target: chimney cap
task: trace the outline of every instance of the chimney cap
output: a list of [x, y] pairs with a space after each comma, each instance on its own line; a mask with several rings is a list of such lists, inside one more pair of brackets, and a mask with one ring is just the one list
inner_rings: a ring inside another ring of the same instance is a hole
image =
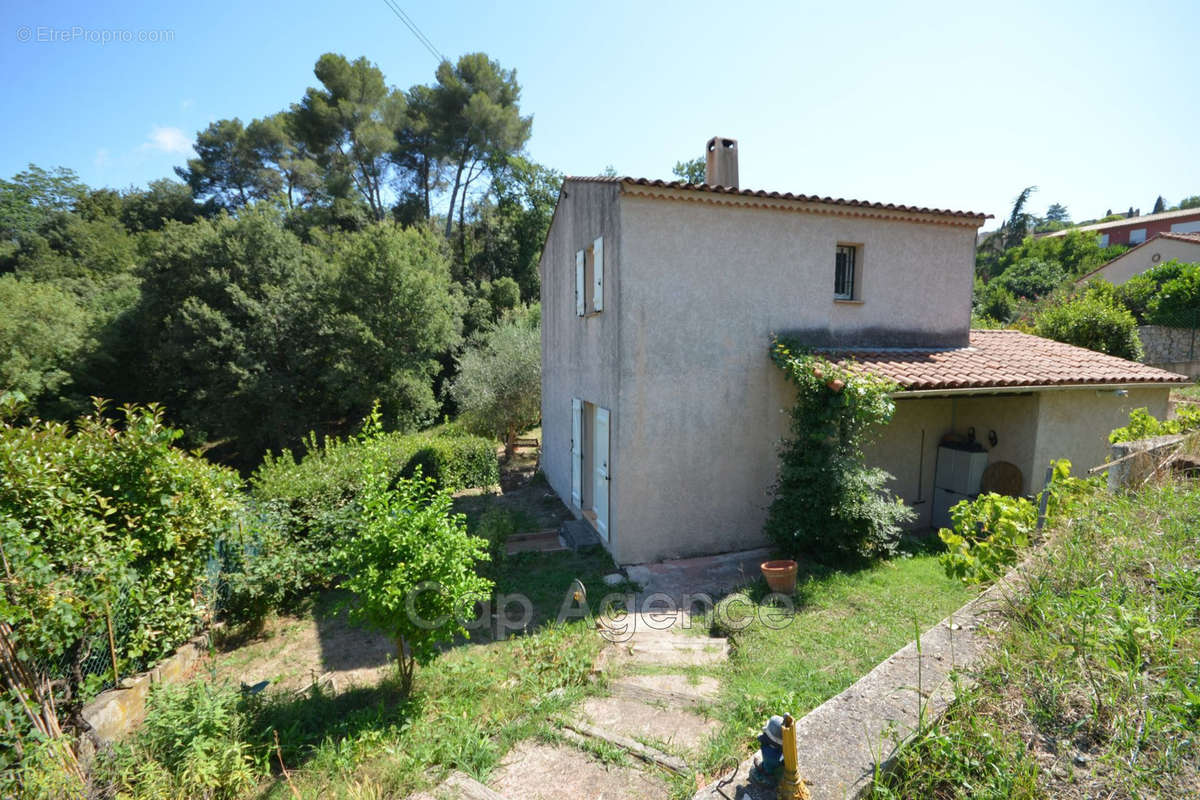
[[737, 189], [739, 184], [737, 139], [726, 137], [714, 136], [707, 142], [705, 164], [705, 184], [709, 185], [726, 187]]

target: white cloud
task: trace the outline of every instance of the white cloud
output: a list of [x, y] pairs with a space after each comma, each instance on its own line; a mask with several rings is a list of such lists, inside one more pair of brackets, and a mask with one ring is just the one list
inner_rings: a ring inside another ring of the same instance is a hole
[[110, 151], [106, 148], [102, 148], [97, 149], [94, 159], [94, 166], [101, 168], [106, 167], [110, 163], [111, 155]]
[[179, 127], [154, 126], [151, 131], [146, 142], [142, 145], [143, 149], [150, 149], [173, 154], [185, 154], [191, 151], [191, 140]]
[[194, 99], [188, 98], [180, 101], [180, 106], [181, 110], [189, 110], [193, 107], [195, 102]]

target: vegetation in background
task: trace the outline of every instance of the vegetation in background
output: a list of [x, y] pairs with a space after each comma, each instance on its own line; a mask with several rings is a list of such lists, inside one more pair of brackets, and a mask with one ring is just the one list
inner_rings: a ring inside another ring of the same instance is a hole
[[1005, 798], [1191, 796], [1200, 776], [1195, 729], [1200, 720], [1200, 672], [1200, 572], [1196, 533], [1200, 528], [1200, 495], [1191, 484], [1163, 483], [1130, 494], [1097, 493], [1081, 497], [1059, 519], [1058, 534], [1031, 571], [1026, 593], [1010, 597], [1005, 613], [1008, 622], [972, 688], [963, 687], [942, 722], [924, 729], [899, 752], [895, 769], [875, 786], [875, 797]]
[[[447, 391], [464, 341], [539, 294], [538, 259], [559, 191], [560, 175], [521, 156], [531, 118], [520, 114], [517, 75], [480, 53], [439, 65], [434, 82], [403, 91], [388, 87], [380, 69], [366, 60], [325, 53], [315, 66], [316, 84], [288, 109], [244, 124], [237, 118], [218, 120], [196, 135], [195, 157], [179, 173], [186, 183], [164, 180], [124, 191], [88, 188], [70, 170], [30, 168], [0, 183], [0, 387], [24, 392], [42, 418], [68, 419], [87, 410], [92, 395], [124, 402], [162, 402], [191, 445], [205, 445], [207, 456], [250, 470], [265, 450], [298, 447], [305, 432], [343, 434], [379, 399], [388, 429], [412, 430], [456, 409]], [[450, 200], [444, 219], [434, 213], [439, 198]]]
[[823, 561], [849, 560], [878, 557], [894, 552], [902, 523], [912, 518], [915, 513], [882, 487], [891, 476], [881, 469], [867, 468], [862, 450], [894, 412], [894, 404], [889, 395], [895, 385], [869, 373], [854, 371], [804, 353], [799, 344], [778, 339], [772, 342], [771, 358], [798, 390], [792, 410], [789, 437], [781, 446], [779, 475], [765, 525], [766, 534], [777, 547], [790, 555], [803, 555]]
[[510, 459], [515, 449], [517, 434], [539, 422], [541, 407], [541, 347], [540, 308], [536, 307], [507, 315], [497, 326], [478, 335], [459, 358], [459, 373], [451, 390], [460, 410], [464, 424], [476, 431], [499, 438], [505, 443], [505, 454]]
[[1075, 297], [1044, 307], [1035, 318], [1034, 332], [1040, 336], [1131, 360], [1140, 360], [1144, 354], [1137, 330], [1137, 322], [1131, 313], [1117, 302], [1109, 293], [1102, 290], [1089, 290]]

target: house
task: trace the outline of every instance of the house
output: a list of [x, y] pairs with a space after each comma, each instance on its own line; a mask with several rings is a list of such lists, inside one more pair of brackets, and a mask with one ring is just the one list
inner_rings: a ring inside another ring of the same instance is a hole
[[1200, 233], [1175, 233], [1168, 232], [1156, 234], [1144, 242], [1130, 249], [1098, 268], [1078, 279], [1076, 283], [1085, 283], [1093, 279], [1103, 279], [1115, 285], [1122, 284], [1135, 276], [1161, 264], [1174, 260], [1186, 263], [1200, 263]]
[[1135, 245], [1140, 244], [1160, 233], [1200, 233], [1200, 208], [1191, 208], [1125, 218], [1108, 222], [1095, 223], [1056, 231], [1045, 235], [1049, 237], [1065, 236], [1069, 231], [1091, 231], [1099, 234], [1101, 247], [1113, 245]]
[[[769, 358], [771, 333], [795, 335], [834, 358], [851, 358], [898, 381], [897, 412], [869, 457], [896, 477], [891, 488], [918, 511], [919, 527], [941, 518], [954, 491], [978, 491], [980, 467], [1000, 460], [1013, 465], [1020, 492], [1038, 490], [1050, 458], [1068, 457], [1081, 469], [1104, 461], [1107, 434], [1140, 405], [1162, 417], [1171, 384], [1187, 381], [1183, 376], [1015, 332], [970, 330], [975, 236], [984, 214], [739, 188], [737, 141], [717, 137], [709, 142], [706, 184], [615, 177], [565, 179], [541, 258], [543, 470], [551, 486], [577, 515], [590, 521], [619, 564], [740, 550], [765, 545], [762, 530], [794, 390]], [[960, 435], [958, 449], [940, 446], [947, 433]]]

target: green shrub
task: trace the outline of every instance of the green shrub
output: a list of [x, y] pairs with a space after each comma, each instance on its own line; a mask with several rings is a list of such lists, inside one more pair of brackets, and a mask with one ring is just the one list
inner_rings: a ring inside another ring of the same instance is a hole
[[238, 476], [172, 447], [180, 432], [164, 426], [160, 407], [125, 407], [120, 424], [107, 419], [105, 406], [98, 402], [95, 412], [70, 424], [36, 421], [26, 426], [0, 424], [0, 536], [12, 576], [0, 594], [0, 616], [11, 623], [23, 656], [33, 662], [60, 665], [75, 689], [107, 603], [124, 622], [117, 636], [117, 651], [126, 672], [153, 662], [188, 638], [209, 609], [204, 594], [208, 561], [216, 540], [232, 528], [240, 503]]
[[1036, 507], [1028, 499], [985, 493], [972, 501], [962, 500], [949, 510], [954, 530], [942, 528], [938, 534], [947, 548], [940, 560], [947, 575], [969, 584], [989, 582], [1000, 576], [1004, 570], [1016, 563], [1022, 549], [1028, 546], [1035, 527], [1037, 515]]
[[989, 285], [1006, 291], [1016, 298], [1035, 299], [1058, 287], [1067, 277], [1066, 271], [1058, 261], [1032, 257], [1028, 257], [1020, 260], [991, 281]]
[[279, 502], [251, 502], [234, 530], [219, 543], [217, 556], [220, 568], [219, 590], [223, 617], [235, 623], [259, 623], [269, 613], [284, 607], [307, 590], [313, 581], [315, 565], [324, 565], [329, 558], [313, 551], [288, 533], [289, 516], [285, 507]]
[[365, 486], [362, 465], [367, 458], [379, 463], [394, 481], [420, 472], [442, 488], [453, 490], [494, 485], [500, 481], [494, 444], [487, 439], [463, 434], [453, 423], [420, 434], [381, 433], [368, 439], [330, 437], [320, 442], [310, 433], [306, 455], [299, 461], [287, 450], [277, 456], [268, 455], [250, 479], [251, 494], [292, 546], [304, 569], [303, 583], [316, 586], [327, 584], [337, 572], [331, 555], [342, 541], [355, 535], [359, 526], [359, 500]]
[[440, 435], [408, 438], [416, 440], [422, 444], [405, 465], [402, 474], [411, 477], [419, 467], [424, 476], [433, 480], [439, 487], [453, 491], [467, 488], [493, 486], [499, 482], [499, 470], [495, 447], [491, 440], [476, 436], [444, 433]]
[[1017, 298], [998, 280], [982, 286], [977, 286], [975, 302], [975, 312], [982, 317], [988, 318], [1003, 323], [1011, 321], [1017, 315]]
[[380, 435], [376, 410], [364, 428], [363, 488], [358, 501], [361, 516], [358, 533], [342, 542], [337, 552], [337, 564], [346, 577], [343, 586], [356, 596], [348, 606], [350, 620], [388, 635], [396, 642], [399, 671], [404, 691], [411, 687], [415, 663], [426, 663], [437, 654], [437, 645], [459, 635], [469, 635], [464, 623], [473, 615], [473, 600], [484, 597], [493, 584], [475, 573], [476, 562], [487, 559], [485, 542], [467, 533], [464, 515], [451, 513], [451, 497], [447, 490], [438, 490], [433, 480], [421, 477], [394, 479], [390, 464], [369, 443]]
[[891, 554], [898, 543], [901, 523], [913, 518], [914, 512], [884, 490], [889, 473], [864, 466], [863, 448], [895, 411], [889, 394], [895, 385], [882, 379], [807, 355], [778, 338], [773, 344], [771, 357], [797, 387], [797, 399], [792, 409], [789, 437], [781, 447], [779, 472], [765, 527], [766, 535], [788, 555], [804, 555], [823, 561], [855, 560]]
[[481, 516], [472, 533], [486, 542], [490, 560], [488, 572], [493, 575], [502, 566], [506, 556], [506, 544], [509, 538], [518, 531], [519, 527], [518, 519], [512, 512], [505, 509], [491, 509]]
[[1043, 337], [1127, 359], [1138, 360], [1143, 354], [1136, 321], [1129, 311], [1101, 292], [1090, 290], [1084, 294], [1063, 302], [1052, 305], [1036, 316], [1035, 333]]
[[242, 796], [268, 773], [265, 752], [256, 760], [246, 740], [246, 721], [239, 692], [231, 687], [215, 687], [201, 680], [181, 686], [161, 684], [154, 687], [148, 700], [146, 719], [131, 741], [118, 745], [110, 756], [100, 762], [97, 773], [117, 786], [121, 796], [138, 800], [165, 797], [190, 797], [220, 800]]
[[1200, 429], [1200, 407], [1189, 405], [1180, 405], [1176, 410], [1176, 418], [1160, 421], [1151, 415], [1145, 407], [1135, 409], [1131, 412], [1128, 425], [1114, 430], [1110, 433], [1109, 443], [1130, 442], [1157, 436], [1177, 434]]

